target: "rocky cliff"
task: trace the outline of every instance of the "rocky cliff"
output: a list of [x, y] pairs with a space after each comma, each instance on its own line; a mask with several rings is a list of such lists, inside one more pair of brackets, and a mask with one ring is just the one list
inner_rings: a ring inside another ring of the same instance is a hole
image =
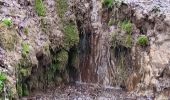
[[0, 84], [0, 92], [2, 98], [16, 98], [29, 95], [29, 93], [39, 90], [44, 91], [49, 88], [53, 88], [64, 83], [75, 82], [95, 84], [103, 87], [112, 86], [116, 86], [120, 87], [125, 91], [132, 93], [139, 96], [147, 96], [158, 97], [162, 95], [166, 97], [170, 96], [170, 58], [169, 53], [170, 44], [169, 40], [170, 28], [170, 2], [167, 0], [158, 1], [160, 0], [125, 0], [123, 1], [117, 0], [41, 0], [0, 0], [0, 69], [1, 73], [0, 80], [2, 84]]

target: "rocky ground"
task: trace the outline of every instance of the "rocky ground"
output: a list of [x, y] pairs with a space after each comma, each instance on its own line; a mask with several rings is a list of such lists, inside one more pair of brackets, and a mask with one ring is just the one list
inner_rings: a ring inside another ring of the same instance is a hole
[[54, 89], [48, 90], [44, 92], [40, 92], [38, 91], [31, 94], [31, 96], [22, 98], [21, 100], [169, 100], [170, 98], [166, 98], [161, 95], [154, 97], [154, 95], [138, 96], [132, 93], [128, 93], [119, 88], [108, 87], [104, 87], [98, 86], [91, 84], [72, 84], [70, 85], [66, 85], [55, 88], [55, 91]]

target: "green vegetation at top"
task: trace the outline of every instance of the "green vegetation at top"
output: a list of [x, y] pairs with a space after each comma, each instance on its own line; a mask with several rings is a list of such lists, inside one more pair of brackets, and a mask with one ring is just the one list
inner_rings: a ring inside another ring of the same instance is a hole
[[125, 21], [119, 23], [119, 25], [121, 28], [123, 30], [130, 34], [131, 34], [132, 30], [132, 24], [129, 20], [125, 20]]
[[12, 25], [12, 20], [9, 18], [5, 18], [2, 20], [3, 24], [4, 24], [9, 27]]
[[116, 1], [114, 0], [102, 0], [102, 4], [108, 7], [109, 8], [111, 8], [113, 5], [113, 1]]
[[0, 95], [2, 93], [4, 88], [4, 84], [7, 78], [5, 74], [1, 72], [0, 73]]
[[56, 0], [57, 12], [59, 16], [61, 19], [62, 24], [63, 28], [62, 26], [63, 29], [62, 29], [64, 33], [64, 48], [67, 49], [68, 49], [78, 43], [79, 39], [78, 31], [76, 26], [74, 22], [75, 21], [73, 21], [70, 19], [66, 17], [65, 18], [65, 14], [67, 11], [68, 7], [67, 0]]
[[22, 42], [21, 47], [22, 45], [22, 56], [25, 57], [26, 57], [29, 52], [29, 47], [28, 43]]
[[101, 0], [102, 4], [108, 8], [112, 8], [114, 5], [118, 5], [119, 4], [121, 0], [102, 0], [102, 2]]
[[40, 16], [45, 16], [45, 10], [44, 5], [42, 0], [35, 0], [35, 9], [39, 17]]
[[140, 45], [144, 46], [148, 45], [148, 43], [149, 41], [147, 36], [145, 35], [140, 35], [137, 40], [137, 43]]

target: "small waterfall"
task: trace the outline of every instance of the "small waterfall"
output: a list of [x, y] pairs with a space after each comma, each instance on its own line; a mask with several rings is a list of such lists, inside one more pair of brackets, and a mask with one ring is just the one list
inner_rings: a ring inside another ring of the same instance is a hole
[[[79, 16], [80, 16], [87, 20], [81, 20], [80, 23], [81, 21], [83, 25], [78, 25], [79, 29], [79, 30], [82, 33], [82, 29], [83, 30], [83, 34], [82, 34], [80, 34], [80, 40], [79, 47], [80, 53], [79, 51], [80, 60], [79, 67], [80, 71], [80, 75], [81, 79], [79, 81], [83, 83], [89, 83], [98, 84], [106, 86], [110, 86], [112, 84], [113, 72], [113, 65], [111, 64], [110, 57], [110, 48], [108, 38], [109, 40], [109, 34], [108, 30], [104, 30], [103, 26], [102, 25], [102, 5], [100, 0], [93, 0], [88, 3], [91, 4], [92, 9], [87, 13], [85, 14], [89, 16], [84, 16], [79, 14]], [[88, 25], [86, 23], [87, 21]]]

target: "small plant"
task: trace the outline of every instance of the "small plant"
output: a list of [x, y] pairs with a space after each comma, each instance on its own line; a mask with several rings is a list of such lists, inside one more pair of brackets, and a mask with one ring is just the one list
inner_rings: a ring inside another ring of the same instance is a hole
[[129, 20], [127, 21], [128, 20], [121, 22], [120, 25], [121, 29], [122, 29], [128, 33], [130, 34], [132, 31], [132, 24]]
[[145, 35], [140, 35], [138, 38], [137, 42], [139, 45], [146, 46], [147, 45], [149, 41], [147, 36]]
[[2, 93], [4, 86], [4, 84], [7, 78], [5, 74], [1, 72], [0, 73], [0, 93]]
[[108, 7], [109, 8], [111, 8], [113, 5], [113, 1], [115, 0], [102, 0], [102, 4]]
[[35, 0], [35, 9], [39, 17], [40, 16], [44, 16], [45, 14], [45, 10], [44, 5], [42, 0]]
[[75, 25], [72, 23], [67, 24], [64, 28], [64, 32], [65, 34], [64, 40], [66, 48], [69, 47], [71, 47], [78, 43], [79, 39], [78, 32]]
[[22, 56], [25, 57], [26, 57], [29, 52], [29, 47], [28, 43], [23, 42], [21, 45], [22, 47]]
[[1, 21], [7, 26], [10, 27], [12, 24], [12, 20], [9, 18], [5, 18]]

